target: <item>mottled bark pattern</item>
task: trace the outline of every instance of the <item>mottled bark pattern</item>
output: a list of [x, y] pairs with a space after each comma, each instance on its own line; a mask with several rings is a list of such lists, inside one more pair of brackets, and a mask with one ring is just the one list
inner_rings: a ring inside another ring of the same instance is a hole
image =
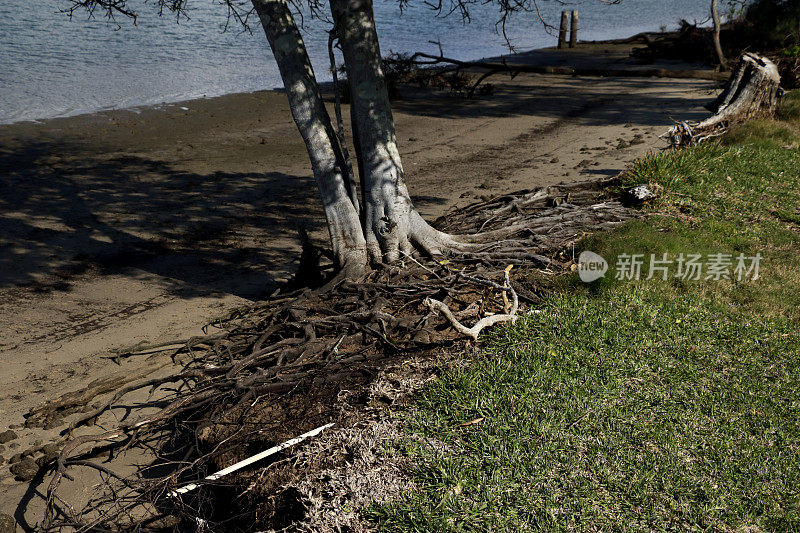
[[349, 197], [346, 165], [327, 111], [324, 105], [302, 37], [285, 0], [252, 0], [258, 14], [280, 71], [294, 120], [305, 142], [326, 215], [334, 254], [340, 267], [349, 270], [363, 269], [367, 262], [366, 247], [358, 212]]
[[393, 118], [386, 85], [381, 65], [381, 57], [371, 0], [331, 0], [331, 8], [346, 67], [351, 96], [351, 107], [362, 183], [364, 230], [368, 253], [372, 262], [393, 262], [403, 254], [410, 254], [414, 245], [429, 253], [438, 254], [442, 246], [448, 243], [449, 237], [431, 228], [414, 209], [404, 181], [402, 164], [397, 145]]

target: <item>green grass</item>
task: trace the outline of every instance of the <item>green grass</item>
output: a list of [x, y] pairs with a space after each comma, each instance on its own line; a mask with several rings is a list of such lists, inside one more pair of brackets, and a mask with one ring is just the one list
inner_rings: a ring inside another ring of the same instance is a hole
[[[538, 313], [527, 315], [514, 326], [494, 331], [481, 357], [469, 366], [445, 373], [435, 384], [425, 389], [406, 416], [408, 431], [441, 441], [440, 449], [409, 441], [396, 444], [417, 458], [419, 490], [400, 501], [369, 510], [381, 530], [418, 531], [627, 530], [702, 530], [781, 531], [800, 530], [800, 203], [800, 135], [796, 116], [784, 122], [758, 121], [740, 127], [716, 144], [646, 158], [634, 165], [627, 178], [629, 184], [658, 183], [664, 189], [649, 218], [585, 240], [581, 245], [608, 258], [612, 268], [604, 279], [587, 285], [570, 274], [550, 282], [551, 292]], [[615, 280], [613, 274], [615, 259], [620, 253], [666, 254], [715, 252], [763, 256], [759, 280]], [[795, 94], [783, 102], [780, 117], [789, 117], [798, 100]], [[458, 424], [481, 417], [484, 422], [462, 428]]]
[[778, 120], [793, 121], [795, 122], [800, 121], [800, 90], [796, 90], [784, 96], [780, 105], [777, 110]]

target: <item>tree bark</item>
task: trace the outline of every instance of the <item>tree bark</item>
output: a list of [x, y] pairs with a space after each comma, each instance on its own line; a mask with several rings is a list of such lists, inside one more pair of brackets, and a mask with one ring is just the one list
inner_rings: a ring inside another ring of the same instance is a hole
[[720, 37], [721, 25], [718, 10], [718, 0], [712, 0], [711, 5], [711, 11], [714, 27], [713, 37], [715, 49], [720, 67], [722, 71], [728, 70], [728, 65], [721, 46]]
[[260, 19], [281, 74], [293, 117], [307, 148], [316, 182], [322, 199], [333, 251], [338, 267], [351, 274], [358, 274], [367, 264], [366, 245], [358, 212], [350, 198], [352, 193], [345, 160], [329, 115], [323, 101], [302, 37], [285, 0], [251, 0]]
[[451, 238], [428, 225], [415, 210], [404, 181], [403, 169], [397, 145], [393, 117], [381, 63], [381, 57], [371, 0], [331, 0], [330, 5], [344, 59], [351, 96], [351, 113], [361, 176], [363, 200], [363, 226], [369, 260], [373, 263], [393, 262], [416, 247], [432, 255], [440, 255], [442, 247], [452, 242]]

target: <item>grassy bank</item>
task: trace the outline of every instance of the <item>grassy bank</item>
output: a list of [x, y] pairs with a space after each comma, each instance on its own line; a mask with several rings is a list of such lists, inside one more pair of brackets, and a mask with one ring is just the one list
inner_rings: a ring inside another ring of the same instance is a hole
[[[401, 444], [421, 465], [415, 474], [420, 490], [399, 502], [370, 511], [383, 529], [409, 531], [618, 529], [775, 530], [800, 530], [800, 173], [800, 96], [794, 93], [783, 100], [778, 121], [757, 121], [738, 128], [715, 144], [647, 158], [635, 164], [628, 177], [629, 184], [656, 183], [664, 187], [660, 200], [647, 208], [653, 216], [609, 233], [588, 238], [582, 246], [607, 258], [610, 268], [604, 279], [585, 285], [574, 275], [551, 281], [552, 292], [539, 311], [494, 334], [480, 359], [466, 368], [450, 372], [424, 391], [407, 418], [409, 431], [444, 442], [439, 452], [410, 442]], [[646, 277], [650, 254], [675, 260], [679, 254], [731, 254], [730, 279], [680, 279], [673, 263], [667, 279], [616, 280], [614, 268], [621, 254], [645, 254], [642, 278]], [[737, 255], [762, 256], [758, 280], [750, 272], [739, 280], [734, 271]], [[462, 427], [458, 424], [482, 418], [481, 422]]]

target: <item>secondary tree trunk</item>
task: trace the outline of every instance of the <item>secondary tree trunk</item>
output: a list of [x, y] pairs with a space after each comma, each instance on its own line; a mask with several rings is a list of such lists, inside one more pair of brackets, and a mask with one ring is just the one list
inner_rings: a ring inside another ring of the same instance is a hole
[[371, 0], [331, 0], [330, 4], [337, 34], [344, 58], [351, 97], [351, 113], [362, 183], [364, 236], [370, 261], [376, 263], [396, 261], [402, 254], [410, 254], [415, 246], [435, 256], [442, 248], [452, 242], [449, 236], [435, 230], [424, 221], [414, 208], [404, 181], [402, 164], [396, 142], [394, 122], [381, 63], [381, 57]]
[[339, 267], [351, 273], [358, 273], [367, 263], [366, 241], [363, 234], [358, 211], [351, 200], [350, 181], [347, 175], [347, 167], [327, 110], [324, 105], [314, 73], [301, 35], [285, 0], [252, 0], [260, 19], [280, 71], [294, 120], [305, 142], [318, 188], [321, 196], [328, 225], [333, 252]]
[[715, 114], [700, 123], [683, 122], [671, 128], [667, 134], [673, 146], [692, 145], [723, 134], [731, 124], [760, 116], [770, 116], [774, 113], [780, 88], [780, 76], [776, 65], [767, 58], [754, 54], [748, 53], [743, 55], [733, 72], [723, 91], [708, 108]]
[[713, 36], [715, 49], [720, 67], [720, 70], [727, 70], [728, 66], [721, 46], [720, 37], [721, 25], [718, 10], [718, 0], [712, 0], [711, 5], [711, 11], [714, 27], [714, 31]]

